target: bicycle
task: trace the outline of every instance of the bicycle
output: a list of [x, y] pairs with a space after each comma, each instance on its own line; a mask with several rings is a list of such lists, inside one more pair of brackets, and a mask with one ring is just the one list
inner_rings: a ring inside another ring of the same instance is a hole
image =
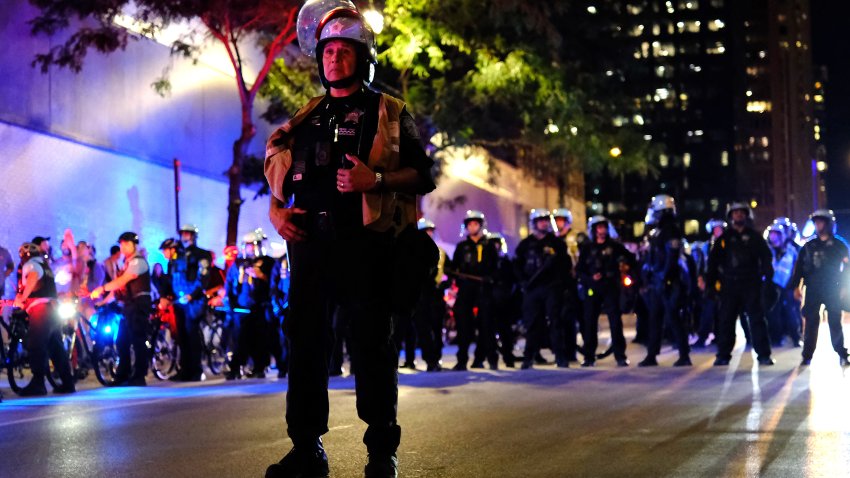
[[158, 380], [164, 381], [179, 373], [179, 359], [180, 351], [175, 342], [176, 328], [173, 318], [173, 309], [170, 315], [168, 309], [156, 308], [151, 315], [149, 341], [151, 348], [151, 369]]
[[[9, 384], [14, 393], [20, 394], [21, 390], [30, 384], [34, 377], [32, 371], [27, 345], [29, 329], [28, 315], [24, 310], [15, 308], [12, 313], [8, 324], [0, 319], [0, 325], [8, 338], [8, 342], [4, 342], [0, 348], [3, 367], [6, 371]], [[53, 362], [48, 356], [47, 363], [48, 372], [44, 375], [53, 390], [62, 387], [62, 382], [50, 367]], [[5, 305], [12, 306], [14, 301], [0, 301], [0, 306]]]

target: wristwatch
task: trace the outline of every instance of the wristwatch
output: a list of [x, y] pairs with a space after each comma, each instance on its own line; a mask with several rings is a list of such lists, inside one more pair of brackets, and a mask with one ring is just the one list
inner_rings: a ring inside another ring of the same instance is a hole
[[382, 173], [380, 172], [376, 172], [375, 175], [375, 185], [374, 190], [379, 190], [383, 188], [383, 184], [384, 179]]

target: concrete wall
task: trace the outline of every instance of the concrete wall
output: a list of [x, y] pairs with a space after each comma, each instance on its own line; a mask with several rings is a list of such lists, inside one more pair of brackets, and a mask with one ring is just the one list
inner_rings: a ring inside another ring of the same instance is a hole
[[[16, 253], [19, 244], [38, 234], [60, 239], [63, 230], [70, 227], [78, 238], [93, 241], [102, 258], [119, 233], [130, 228], [139, 232], [153, 259], [162, 259], [156, 249], [160, 240], [174, 233], [172, 159], [177, 158], [183, 162], [181, 220], [197, 223], [201, 229], [200, 245], [220, 253], [224, 245], [227, 195], [225, 172], [231, 161], [232, 144], [240, 131], [240, 105], [233, 77], [228, 74], [226, 64], [215, 61], [224, 52], [213, 49], [200, 65], [170, 57], [168, 47], [144, 38], [130, 43], [125, 51], [105, 56], [91, 51], [80, 74], [54, 68], [46, 75], [30, 66], [35, 54], [46, 51], [60, 39], [32, 38], [27, 23], [36, 13], [26, 0], [10, 0], [0, 8], [0, 136], [0, 244]], [[252, 202], [254, 192], [245, 189], [240, 234], [260, 226], [271, 232], [266, 215], [267, 198]], [[149, 85], [170, 65], [173, 91], [163, 99]], [[258, 118], [258, 132], [251, 149], [260, 156], [272, 127]]]

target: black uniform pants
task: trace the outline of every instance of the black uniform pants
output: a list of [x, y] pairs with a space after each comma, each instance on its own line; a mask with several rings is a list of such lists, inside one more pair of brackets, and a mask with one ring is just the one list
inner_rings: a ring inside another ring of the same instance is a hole
[[266, 320], [266, 324], [268, 331], [268, 340], [267, 344], [269, 353], [274, 357], [279, 376], [282, 376], [288, 373], [288, 345], [287, 340], [283, 333], [282, 326], [285, 319], [283, 316], [277, 317], [271, 310], [271, 306], [265, 310]]
[[31, 383], [43, 385], [44, 378], [49, 371], [48, 355], [60, 377], [63, 385], [74, 383], [69, 357], [63, 345], [61, 329], [52, 303], [47, 302], [30, 307], [27, 311], [28, 316], [27, 348], [29, 355], [30, 365], [33, 376]]
[[418, 342], [420, 347], [423, 360], [429, 365], [433, 366], [438, 364], [442, 356], [442, 332], [445, 315], [445, 303], [440, 289], [430, 284], [426, 284], [422, 290], [414, 314], [414, 322], [416, 329]]
[[767, 315], [769, 326], [769, 331], [772, 344], [778, 346], [782, 344], [785, 336], [789, 336], [793, 344], [799, 344], [801, 337], [801, 329], [802, 325], [801, 312], [801, 303], [794, 298], [794, 293], [793, 289], [782, 289], [777, 304], [769, 311]]
[[253, 373], [263, 372], [270, 362], [270, 353], [269, 349], [270, 337], [270, 329], [266, 320], [264, 308], [256, 305], [248, 314], [239, 314], [239, 333], [236, 347], [231, 364], [233, 370], [238, 371], [238, 368], [244, 366], [249, 358], [253, 360]]
[[675, 282], [668, 285], [655, 285], [650, 287], [647, 295], [649, 300], [648, 332], [647, 357], [656, 357], [660, 352], [662, 340], [665, 329], [671, 332], [678, 348], [679, 356], [684, 358], [688, 356], [690, 351], [688, 339], [688, 329], [681, 313], [681, 302], [682, 284]]
[[620, 307], [620, 292], [616, 284], [597, 289], [588, 290], [588, 296], [584, 304], [584, 328], [585, 350], [585, 359], [590, 362], [594, 362], [596, 357], [596, 350], [598, 346], [598, 324], [600, 314], [604, 312], [608, 318], [612, 341], [613, 354], [617, 360], [626, 360], [626, 344], [623, 332], [623, 326]]
[[310, 443], [328, 431], [328, 368], [329, 350], [333, 343], [332, 324], [334, 310], [337, 304], [350, 322], [352, 341], [351, 353], [352, 368], [356, 370], [355, 387], [358, 416], [368, 425], [364, 440], [370, 453], [394, 453], [399, 443], [401, 431], [396, 422], [398, 393], [398, 355], [392, 336], [391, 309], [389, 299], [392, 283], [392, 238], [386, 235], [363, 230], [348, 238], [337, 240], [309, 239], [305, 242], [291, 244], [289, 249], [291, 265], [290, 312], [285, 324], [285, 331], [290, 343], [288, 390], [286, 400], [286, 418], [289, 435], [297, 447], [301, 443]]
[[578, 297], [577, 290], [573, 287], [566, 290], [563, 295], [563, 300], [561, 308], [561, 322], [564, 332], [564, 336], [565, 354], [569, 360], [575, 360], [577, 351], [577, 333], [580, 328], [576, 326], [581, 321], [582, 315], [581, 303]]
[[[148, 336], [150, 325], [149, 320], [151, 312], [151, 296], [143, 295], [130, 300], [126, 301], [123, 308], [123, 317], [119, 326], [116, 343], [119, 359], [119, 365], [116, 371], [116, 379], [121, 380], [128, 378], [133, 379], [144, 379], [147, 374], [149, 365]], [[134, 356], [135, 360], [132, 364], [132, 373], [131, 369], [131, 356]], [[131, 355], [131, 346], [133, 354]]]
[[745, 281], [725, 280], [721, 282], [720, 309], [716, 333], [718, 350], [716, 357], [720, 359], [729, 360], [735, 343], [735, 324], [739, 316], [746, 314], [749, 332], [753, 347], [759, 359], [770, 358], [771, 350], [767, 327], [767, 321], [763, 310], [761, 285], [760, 281]]
[[174, 310], [178, 331], [178, 341], [180, 348], [180, 374], [184, 377], [191, 379], [197, 378], [203, 373], [202, 365], [203, 337], [201, 327], [201, 321], [203, 320], [204, 304], [203, 300], [194, 300], [187, 304], [174, 303]]
[[549, 342], [558, 362], [567, 360], [565, 349], [564, 328], [562, 320], [563, 284], [558, 283], [535, 286], [526, 290], [523, 299], [523, 322], [527, 328], [526, 346], [524, 352], [524, 361], [532, 361], [544, 344], [548, 321]]
[[483, 307], [483, 296], [481, 284], [471, 283], [462, 283], [459, 287], [455, 303], [453, 308], [457, 334], [456, 342], [458, 347], [457, 356], [457, 360], [458, 364], [466, 364], [468, 361], [468, 350], [475, 336], [476, 322], [475, 308], [478, 307], [478, 321], [482, 320], [486, 307]]
[[397, 349], [404, 351], [405, 361], [406, 364], [413, 364], [415, 360], [418, 337], [417, 331], [413, 321], [414, 321], [413, 313], [402, 312], [394, 315], [394, 338]]
[[513, 327], [516, 321], [516, 307], [509, 291], [502, 290], [497, 288], [493, 293], [490, 310], [498, 333], [499, 342], [498, 349], [506, 364], [513, 364], [516, 358], [513, 353], [514, 346], [516, 341], [515, 333]]
[[804, 359], [811, 359], [815, 350], [821, 318], [820, 313], [821, 305], [825, 306], [833, 350], [841, 357], [846, 357], [848, 352], [844, 344], [844, 337], [841, 320], [842, 314], [842, 309], [837, 286], [830, 290], [817, 284], [812, 284], [807, 286], [802, 314], [805, 320], [805, 335], [802, 355]]
[[698, 341], [704, 344], [710, 334], [716, 331], [716, 324], [718, 319], [719, 303], [718, 299], [704, 294], [700, 297], [699, 314]]

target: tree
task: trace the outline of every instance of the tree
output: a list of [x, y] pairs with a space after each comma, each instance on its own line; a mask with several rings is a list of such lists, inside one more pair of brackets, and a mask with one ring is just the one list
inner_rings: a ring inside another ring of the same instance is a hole
[[[379, 82], [405, 98], [424, 124], [423, 129], [447, 134], [449, 144], [472, 144], [481, 146], [537, 177], [556, 177], [563, 198], [567, 172], [577, 167], [592, 173], [606, 168], [618, 175], [652, 172], [650, 146], [635, 129], [612, 124], [615, 112], [622, 103], [614, 90], [608, 90], [595, 69], [592, 52], [575, 55], [577, 38], [565, 34], [588, 26], [570, 12], [574, 2], [530, 2], [519, 0], [387, 0], [385, 11], [387, 29], [379, 38], [380, 60], [390, 68], [380, 72]], [[620, 154], [611, 155], [614, 146], [620, 147]]]
[[[75, 30], [64, 43], [54, 46], [47, 52], [37, 55], [32, 64], [45, 72], [52, 66], [65, 67], [77, 72], [81, 71], [87, 52], [92, 49], [105, 54], [125, 49], [129, 40], [135, 38], [129, 31], [115, 24], [116, 17], [128, 12], [143, 26], [142, 33], [152, 37], [165, 26], [176, 22], [185, 21], [198, 23], [200, 36], [214, 39], [225, 48], [235, 74], [235, 81], [241, 104], [241, 128], [239, 137], [233, 142], [232, 163], [226, 174], [229, 178], [227, 244], [236, 244], [241, 203], [241, 187], [246, 178], [246, 165], [251, 166], [248, 149], [256, 133], [253, 115], [256, 96], [263, 86], [276, 59], [286, 47], [296, 39], [296, 18], [302, 2], [297, 0], [134, 0], [29, 0], [41, 13], [30, 22], [33, 35], [49, 35], [71, 28], [72, 17], [81, 21], [74, 23]], [[254, 41], [264, 54], [264, 61], [256, 77], [252, 79], [245, 77], [243, 50], [245, 42]], [[190, 39], [196, 36], [191, 34], [174, 42], [171, 52], [195, 59], [200, 47]], [[168, 88], [167, 79], [161, 79], [154, 84], [161, 91]], [[247, 170], [257, 171], [255, 166]]]

